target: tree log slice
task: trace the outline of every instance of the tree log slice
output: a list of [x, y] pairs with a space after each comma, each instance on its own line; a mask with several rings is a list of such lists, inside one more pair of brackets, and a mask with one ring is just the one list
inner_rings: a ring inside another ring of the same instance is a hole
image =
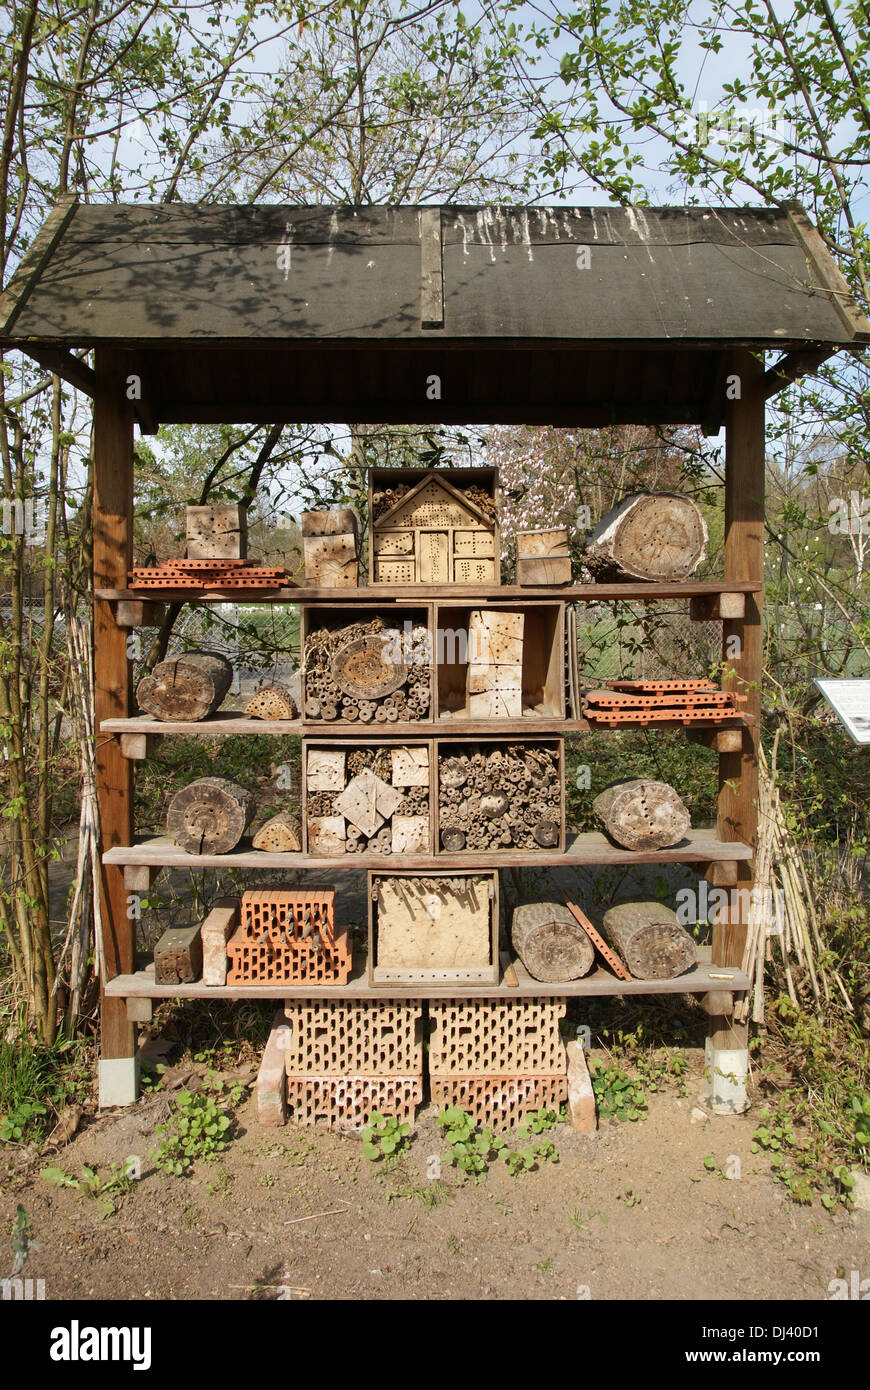
[[395, 639], [382, 633], [375, 633], [353, 641], [340, 649], [332, 659], [330, 669], [332, 678], [341, 691], [352, 699], [370, 701], [391, 694], [407, 681], [408, 673], [407, 666], [401, 660]]
[[632, 975], [639, 979], [664, 979], [679, 976], [696, 963], [696, 948], [694, 940], [680, 924], [675, 913], [658, 902], [643, 901], [619, 904], [604, 913], [602, 933], [623, 959]]
[[675, 790], [669, 784], [643, 779], [628, 779], [613, 784], [595, 798], [593, 805], [596, 815], [601, 819], [608, 834], [618, 844], [629, 849], [660, 848], [673, 846], [684, 838], [691, 824], [689, 812]]
[[698, 566], [706, 554], [707, 528], [699, 509], [690, 498], [676, 492], [635, 493], [624, 499], [603, 518], [586, 543], [584, 562], [597, 581], [636, 579], [653, 581], [677, 581], [687, 578]]
[[564, 982], [584, 977], [592, 969], [595, 953], [589, 937], [564, 904], [544, 902], [519, 905], [513, 913], [512, 938], [513, 945], [529, 974], [537, 980], [548, 982]]
[[252, 845], [254, 849], [270, 852], [297, 852], [302, 850], [302, 832], [298, 821], [285, 814], [281, 813], [264, 822], [253, 838]]
[[191, 651], [178, 654], [157, 664], [152, 674], [143, 678], [137, 687], [137, 699], [140, 709], [163, 721], [199, 721], [215, 711], [220, 705], [232, 682], [233, 670], [231, 663], [220, 653], [209, 651]]
[[244, 707], [244, 713], [250, 717], [272, 720], [291, 719], [297, 718], [299, 712], [292, 696], [286, 688], [276, 683], [257, 690]]
[[176, 843], [192, 854], [216, 854], [229, 852], [236, 847], [253, 819], [255, 804], [254, 794], [238, 784], [223, 778], [210, 777], [198, 780], [181, 789], [172, 799], [167, 816], [167, 832]]

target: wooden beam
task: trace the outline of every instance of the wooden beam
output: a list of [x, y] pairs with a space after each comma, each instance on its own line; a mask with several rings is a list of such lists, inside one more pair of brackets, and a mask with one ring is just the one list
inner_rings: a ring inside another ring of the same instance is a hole
[[689, 616], [692, 621], [728, 620], [745, 617], [745, 595], [741, 593], [724, 593], [692, 597], [690, 601]]
[[834, 349], [827, 348], [791, 351], [764, 373], [763, 386], [765, 399], [769, 399], [801, 376], [815, 370], [836, 353]]
[[851, 338], [863, 342], [870, 341], [870, 324], [857, 302], [848, 283], [830, 253], [821, 235], [799, 202], [788, 202], [785, 206], [788, 221], [796, 240], [806, 256], [808, 268], [813, 271], [816, 284], [828, 293], [834, 308]]
[[423, 208], [420, 212], [421, 262], [421, 329], [435, 329], [444, 327], [444, 297], [442, 253], [441, 208]]
[[[0, 297], [0, 335], [9, 334], [78, 207], [76, 194], [70, 193], [62, 196], [50, 212], [5, 290]], [[22, 344], [22, 350], [30, 352], [30, 346]]]
[[[93, 439], [94, 479], [93, 563], [95, 589], [123, 585], [132, 560], [133, 479], [133, 407], [127, 397], [128, 355], [112, 349], [97, 349]], [[104, 1060], [134, 1057], [134, 1030], [122, 1001], [105, 997], [105, 984], [115, 976], [133, 970], [136, 924], [128, 918], [123, 869], [104, 864], [102, 884], [103, 955], [105, 964], [101, 1016], [101, 1055]], [[127, 633], [116, 625], [111, 605], [103, 600], [94, 599], [94, 629], [95, 719], [97, 728], [104, 719], [129, 716], [131, 702], [131, 665], [126, 655]], [[100, 810], [103, 853], [132, 842], [133, 764], [122, 755], [117, 738], [98, 738], [96, 751], [97, 789]]]
[[64, 349], [43, 345], [28, 345], [24, 350], [44, 369], [59, 376], [64, 381], [93, 398], [95, 393], [96, 377], [92, 368], [84, 361]]
[[[764, 368], [754, 355], [742, 351], [731, 354], [730, 373], [739, 383], [739, 399], [730, 401], [726, 425], [725, 519], [724, 568], [726, 580], [762, 581], [764, 554]], [[738, 841], [756, 847], [758, 810], [758, 741], [760, 737], [763, 593], [747, 593], [745, 618], [723, 622], [723, 658], [729, 672], [722, 685], [749, 697], [744, 708], [753, 720], [743, 728], [741, 751], [719, 753], [718, 835], [721, 841]], [[740, 908], [714, 924], [712, 960], [716, 966], [740, 966], [748, 923], [744, 919], [747, 894], [734, 894]], [[729, 1016], [711, 1016], [709, 1038], [713, 1051], [744, 1049], [747, 1045], [748, 1025], [733, 1026]], [[738, 861], [738, 887], [752, 888], [755, 862]]]

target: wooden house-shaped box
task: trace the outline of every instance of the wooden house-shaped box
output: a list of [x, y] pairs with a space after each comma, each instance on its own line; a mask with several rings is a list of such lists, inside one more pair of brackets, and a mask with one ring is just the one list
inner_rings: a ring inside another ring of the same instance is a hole
[[435, 470], [395, 469], [373, 469], [368, 477], [371, 526], [369, 568], [370, 582], [377, 584], [500, 584], [500, 555], [498, 513], [497, 470], [490, 468]]

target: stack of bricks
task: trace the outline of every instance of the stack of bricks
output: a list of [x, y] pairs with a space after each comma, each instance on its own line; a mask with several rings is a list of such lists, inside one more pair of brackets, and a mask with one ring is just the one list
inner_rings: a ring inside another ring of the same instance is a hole
[[606, 688], [586, 691], [583, 715], [592, 723], [613, 727], [620, 724], [646, 725], [652, 722], [683, 723], [719, 723], [736, 717], [740, 712], [738, 705], [747, 701], [747, 696], [723, 690], [704, 678], [680, 680], [664, 680], [610, 681]]
[[423, 1097], [422, 1005], [417, 1001], [384, 1000], [368, 1001], [288, 1001], [285, 1007], [284, 1058], [287, 1109], [295, 1122], [308, 1125], [322, 1125], [341, 1130], [355, 1130], [367, 1123], [374, 1110], [410, 1123]]
[[540, 1109], [557, 1110], [568, 1100], [566, 1051], [559, 1032], [559, 1023], [566, 1013], [566, 999], [533, 997], [510, 1000], [430, 1000], [429, 1009], [432, 1028], [429, 1041], [429, 1070], [432, 1102], [442, 1107], [454, 1106], [471, 1114], [477, 1124], [500, 1129], [514, 1128], [526, 1113]]
[[346, 984], [352, 965], [352, 944], [346, 927], [337, 927], [334, 918], [334, 888], [309, 888], [253, 891], [242, 894], [240, 925], [227, 944], [230, 966], [226, 984], [304, 984], [309, 985]]

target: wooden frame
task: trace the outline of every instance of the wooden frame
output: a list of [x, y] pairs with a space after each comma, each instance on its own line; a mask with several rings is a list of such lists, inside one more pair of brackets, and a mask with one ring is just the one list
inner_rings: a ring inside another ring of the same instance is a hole
[[[391, 738], [374, 735], [368, 738], [349, 739], [345, 738], [302, 737], [302, 801], [301, 814], [303, 833], [303, 853], [310, 857], [308, 799], [309, 791], [319, 790], [309, 786], [309, 757], [312, 752], [341, 749], [347, 751], [354, 750], [364, 747], [374, 749], [425, 748], [428, 754], [429, 768], [428, 804], [429, 810], [428, 845], [427, 856], [432, 855], [435, 817], [434, 784], [435, 780], [434, 763], [434, 750], [431, 738]], [[362, 857], [369, 864], [374, 856], [371, 852], [365, 855], [338, 853], [334, 856], [321, 856], [336, 864], [353, 865]], [[382, 856], [384, 862], [391, 862], [394, 855]]]
[[[443, 559], [449, 573], [441, 583], [449, 585], [467, 583], [479, 588], [480, 582], [500, 585], [500, 541], [498, 471], [494, 468], [482, 467], [470, 469], [370, 469], [369, 474], [368, 496], [369, 534], [369, 584], [387, 590], [394, 588], [394, 583], [378, 580], [378, 547], [382, 537], [403, 535], [448, 534]], [[405, 506], [433, 478], [437, 479], [458, 502], [476, 512], [492, 532], [492, 556], [479, 556], [493, 561], [492, 579], [471, 578], [465, 582], [454, 579], [454, 559], [458, 558], [454, 543], [454, 527], [408, 528], [384, 524], [384, 519]], [[426, 566], [419, 545], [415, 539], [396, 553], [395, 565], [404, 564], [408, 571], [408, 582], [427, 585]], [[407, 484], [411, 491], [376, 521], [374, 519], [373, 497], [380, 485], [385, 484]], [[462, 489], [469, 485], [482, 486], [491, 494], [495, 507], [495, 519], [490, 522], [473, 502], [461, 495]]]
[[[348, 606], [340, 604], [301, 604], [300, 641], [302, 679], [302, 703], [301, 720], [307, 730], [325, 731], [335, 727], [344, 730], [358, 729], [361, 734], [375, 734], [379, 728], [386, 734], [390, 734], [390, 725], [364, 724], [339, 718], [332, 720], [307, 717], [304, 711], [307, 692], [307, 666], [305, 650], [308, 636], [320, 626], [337, 627], [367, 620], [382, 615], [390, 626], [408, 621], [426, 626], [434, 652], [433, 634], [434, 610], [431, 601], [417, 604], [403, 603], [367, 602]], [[428, 714], [418, 720], [408, 721], [421, 726], [432, 723], [435, 702], [435, 670], [430, 666], [430, 702]]]
[[372, 889], [378, 879], [419, 878], [419, 871], [399, 868], [395, 870], [385, 865], [384, 869], [369, 870], [367, 876], [368, 934], [367, 978], [372, 988], [418, 985], [465, 985], [498, 984], [501, 973], [499, 946], [499, 871], [486, 868], [466, 868], [446, 874], [433, 873], [424, 877], [431, 879], [479, 878], [488, 881], [490, 888], [488, 900], [489, 914], [489, 962], [478, 966], [452, 967], [383, 967], [378, 964], [378, 904], [373, 900]]
[[[534, 725], [537, 718], [564, 719], [566, 715], [564, 659], [565, 641], [565, 604], [558, 602], [523, 603], [512, 601], [484, 605], [487, 612], [521, 612], [525, 617], [522, 656], [522, 687], [523, 703], [544, 703], [547, 707], [546, 714], [519, 718], [518, 725]], [[443, 727], [451, 722], [444, 719], [444, 708], [464, 690], [468, 662], [448, 662], [441, 657], [458, 654], [452, 648], [449, 652], [441, 633], [468, 631], [470, 614], [483, 605], [450, 599], [435, 604], [435, 668], [435, 722]], [[479, 724], [484, 732], [494, 724], [504, 725], [504, 719], [475, 720], [462, 717], [463, 727]]]
[[558, 756], [559, 812], [559, 843], [550, 849], [533, 850], [525, 847], [520, 852], [524, 862], [533, 865], [540, 857], [564, 855], [566, 847], [566, 796], [564, 780], [564, 739], [523, 733], [499, 737], [490, 735], [468, 738], [437, 737], [434, 741], [435, 818], [434, 833], [435, 854], [461, 861], [472, 855], [485, 865], [511, 858], [512, 852], [510, 848], [503, 850], [445, 852], [441, 847], [440, 800], [440, 777], [442, 756], [452, 756], [448, 750], [463, 746], [466, 750], [475, 745], [485, 748], [494, 748], [504, 745], [546, 746], [549, 750], [556, 749]]

